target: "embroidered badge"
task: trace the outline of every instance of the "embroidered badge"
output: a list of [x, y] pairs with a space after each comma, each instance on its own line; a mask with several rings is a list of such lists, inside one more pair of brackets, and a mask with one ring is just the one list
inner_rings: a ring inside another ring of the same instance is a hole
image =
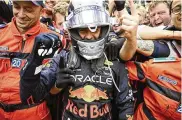
[[158, 79], [162, 81], [167, 82], [173, 85], [177, 85], [177, 81], [174, 80], [162, 75], [160, 75], [159, 74]]
[[17, 58], [13, 58], [11, 64], [12, 67], [16, 68], [20, 68], [22, 63], [22, 60]]
[[159, 58], [155, 58], [154, 57], [153, 62], [171, 62], [176, 61], [176, 58], [174, 57], [163, 57]]
[[6, 46], [0, 46], [0, 51], [8, 51], [8, 47]]
[[41, 71], [44, 66], [45, 65], [41, 65], [37, 67], [36, 68], [34, 74], [35, 75], [36, 75], [41, 72]]

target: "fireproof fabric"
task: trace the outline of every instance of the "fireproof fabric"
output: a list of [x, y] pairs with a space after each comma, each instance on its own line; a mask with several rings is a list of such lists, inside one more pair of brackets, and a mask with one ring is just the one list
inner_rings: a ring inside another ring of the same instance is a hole
[[[71, 63], [72, 68], [76, 73], [72, 76], [73, 78], [74, 85], [66, 87], [66, 89], [62, 90], [62, 96], [59, 100], [62, 106], [59, 110], [61, 115], [60, 115], [59, 119], [66, 120], [70, 119], [95, 120], [115, 120], [119, 119], [122, 120], [131, 119], [133, 116], [133, 97], [131, 87], [128, 81], [127, 72], [124, 64], [118, 61], [114, 61], [110, 62], [109, 61], [105, 61], [104, 57], [94, 60], [87, 60], [75, 53], [74, 55], [69, 51], [62, 51], [41, 71], [40, 79], [34, 82], [30, 82], [32, 85], [26, 83], [30, 79], [34, 77], [29, 78], [22, 74], [21, 85], [21, 97], [24, 103], [26, 100], [25, 96], [31, 93], [32, 97], [38, 102], [38, 99], [41, 100], [40, 96], [46, 96], [41, 94], [47, 94], [47, 93], [51, 87], [45, 84], [50, 83], [56, 83], [56, 72], [58, 71], [59, 67], [60, 60], [61, 56], [65, 60], [64, 64], [70, 66]], [[119, 88], [120, 92], [117, 91], [113, 83], [112, 74], [114, 78], [116, 83]], [[110, 64], [112, 69], [113, 65], [116, 67], [114, 71], [114, 68], [110, 71], [107, 65]], [[41, 88], [49, 88], [48, 90], [43, 92]], [[70, 59], [74, 56], [78, 55], [76, 59]], [[102, 65], [100, 67], [96, 66], [98, 61], [98, 65]], [[35, 84], [40, 87], [31, 86]], [[29, 69], [30, 73], [35, 71], [30, 71], [32, 69]], [[32, 65], [36, 65], [36, 63], [32, 63]], [[25, 88], [23, 84], [26, 84], [26, 87]], [[30, 60], [26, 62], [31, 62]]]

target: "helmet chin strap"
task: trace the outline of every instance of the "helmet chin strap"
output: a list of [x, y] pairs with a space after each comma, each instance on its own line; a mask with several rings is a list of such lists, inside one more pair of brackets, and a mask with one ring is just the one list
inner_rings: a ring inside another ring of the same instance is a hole
[[89, 25], [88, 27], [91, 32], [96, 32], [97, 28], [97, 26], [93, 25]]

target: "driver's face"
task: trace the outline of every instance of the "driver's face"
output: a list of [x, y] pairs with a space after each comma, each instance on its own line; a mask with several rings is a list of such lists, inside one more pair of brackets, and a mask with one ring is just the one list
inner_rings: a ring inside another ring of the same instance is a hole
[[78, 31], [80, 36], [82, 39], [93, 40], [97, 40], [98, 39], [101, 32], [101, 29], [102, 28], [98, 27], [95, 32], [92, 32], [88, 29], [90, 28], [82, 28], [78, 30], [80, 31]]

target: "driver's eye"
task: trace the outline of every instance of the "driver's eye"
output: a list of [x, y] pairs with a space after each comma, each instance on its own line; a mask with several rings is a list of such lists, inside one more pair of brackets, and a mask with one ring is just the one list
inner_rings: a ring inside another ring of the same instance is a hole
[[81, 28], [78, 30], [80, 34], [83, 34], [87, 32], [87, 28]]

